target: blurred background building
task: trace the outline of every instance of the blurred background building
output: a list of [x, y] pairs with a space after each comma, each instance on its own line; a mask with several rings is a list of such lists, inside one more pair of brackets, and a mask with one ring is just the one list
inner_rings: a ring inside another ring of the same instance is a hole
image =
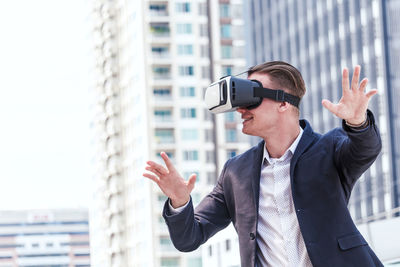
[[233, 113], [214, 117], [206, 110], [203, 102], [204, 90], [212, 81], [222, 76], [236, 73], [246, 69], [245, 52], [243, 9], [242, 1], [170, 1], [166, 0], [116, 1], [95, 0], [93, 6], [93, 11], [97, 81], [93, 93], [93, 102], [96, 155], [96, 174], [93, 181], [94, 200], [91, 212], [92, 266], [202, 266], [201, 250], [184, 254], [179, 252], [173, 247], [161, 213], [166, 198], [158, 188], [142, 176], [146, 159], [160, 161], [159, 152], [165, 151], [186, 179], [194, 171], [198, 176], [192, 198], [196, 205], [206, 193], [212, 190], [219, 172], [226, 159], [244, 151], [249, 147], [248, 138], [241, 133], [238, 116]]
[[89, 234], [88, 213], [86, 209], [62, 209], [58, 210], [40, 210], [18, 211], [0, 211], [0, 266], [34, 267], [61, 266], [90, 267], [90, 261]]
[[369, 78], [369, 88], [379, 88], [379, 93], [370, 104], [382, 134], [383, 150], [376, 162], [363, 176], [354, 189], [349, 208], [361, 231], [380, 257], [386, 261], [396, 261], [399, 257], [399, 223], [398, 167], [400, 145], [397, 139], [399, 127], [397, 116], [398, 107], [396, 89], [399, 82], [393, 69], [399, 61], [399, 4], [395, 1], [337, 0], [320, 1], [312, 0], [263, 1], [259, 0], [192, 0], [143, 0], [137, 1], [95, 0], [92, 7], [97, 79], [93, 90], [94, 132], [96, 174], [93, 180], [93, 203], [90, 214], [92, 266], [239, 266], [237, 236], [232, 226], [216, 235], [198, 251], [183, 254], [173, 248], [161, 213], [165, 198], [157, 187], [142, 177], [146, 159], [161, 161], [159, 153], [165, 150], [185, 179], [195, 171], [198, 177], [192, 196], [195, 205], [212, 189], [226, 159], [246, 150], [256, 139], [251, 140], [240, 132], [240, 118], [234, 112], [213, 116], [205, 109], [203, 101], [204, 89], [212, 82], [225, 75], [237, 74], [258, 63], [271, 60], [285, 60], [299, 68], [304, 77], [308, 90], [301, 107], [303, 117], [309, 120], [316, 131], [325, 132], [340, 125], [340, 121], [321, 106], [323, 97], [337, 102], [341, 95], [341, 69], [346, 66], [350, 68], [357, 64], [362, 65], [362, 75]]
[[400, 259], [399, 238], [390, 239], [384, 234], [385, 230], [391, 236], [400, 237], [399, 218], [399, 175], [398, 164], [400, 155], [398, 106], [399, 96], [399, 80], [396, 68], [400, 61], [399, 41], [400, 5], [399, 1], [374, 0], [370, 1], [358, 0], [330, 0], [326, 1], [308, 0], [269, 1], [247, 0], [247, 7], [249, 51], [248, 58], [250, 65], [272, 60], [282, 60], [290, 62], [300, 70], [306, 83], [308, 92], [303, 99], [301, 107], [301, 116], [310, 121], [316, 131], [323, 133], [342, 123], [321, 105], [323, 97], [337, 103], [341, 96], [341, 71], [344, 66], [351, 69], [357, 64], [361, 65], [361, 75], [369, 79], [369, 88], [378, 88], [379, 94], [370, 102], [370, 108], [374, 113], [383, 141], [383, 150], [373, 165], [360, 179], [353, 190], [349, 205], [352, 216], [380, 258], [386, 260]]

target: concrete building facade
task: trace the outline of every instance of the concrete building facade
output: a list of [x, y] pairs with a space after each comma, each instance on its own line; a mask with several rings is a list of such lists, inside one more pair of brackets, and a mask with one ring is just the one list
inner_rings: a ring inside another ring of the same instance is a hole
[[5, 267], [51, 267], [90, 267], [90, 259], [89, 230], [88, 215], [88, 211], [81, 209], [66, 209], [64, 210], [38, 210], [16, 211], [0, 211], [0, 266]]

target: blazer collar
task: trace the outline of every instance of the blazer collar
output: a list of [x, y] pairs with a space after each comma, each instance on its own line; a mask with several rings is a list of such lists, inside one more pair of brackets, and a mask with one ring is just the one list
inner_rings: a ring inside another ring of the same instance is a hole
[[303, 153], [313, 142], [316, 137], [316, 136], [312, 128], [307, 120], [300, 120], [300, 125], [303, 129], [304, 130], [303, 135], [300, 140], [298, 145], [291, 160], [290, 171], [290, 176], [293, 180], [293, 176], [294, 168], [299, 158]]

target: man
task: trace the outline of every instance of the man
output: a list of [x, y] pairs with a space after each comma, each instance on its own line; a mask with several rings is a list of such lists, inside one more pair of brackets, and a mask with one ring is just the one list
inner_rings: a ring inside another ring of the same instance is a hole
[[[382, 266], [379, 260], [356, 228], [350, 216], [347, 206], [351, 191], [356, 181], [372, 164], [381, 150], [381, 141], [372, 113], [367, 109], [368, 103], [378, 90], [364, 91], [368, 81], [364, 79], [359, 83], [360, 66], [356, 66], [350, 85], [348, 70], [344, 68], [342, 84], [343, 95], [337, 105], [323, 99], [322, 105], [343, 120], [342, 129], [337, 128], [323, 135], [314, 132], [307, 121], [299, 119], [299, 112], [296, 107], [286, 102], [280, 102], [265, 98], [258, 107], [252, 109], [242, 108], [237, 109], [243, 120], [243, 133], [260, 137], [264, 140], [246, 152], [227, 161], [213, 191], [193, 210], [190, 194], [194, 187], [196, 176], [191, 174], [187, 182], [179, 175], [165, 153], [160, 153], [167, 168], [149, 160], [144, 176], [154, 181], [169, 198], [164, 208], [163, 215], [167, 223], [172, 240], [176, 248], [182, 251], [191, 251], [196, 249], [214, 234], [232, 222], [238, 234], [242, 266]], [[281, 89], [290, 94], [301, 98], [306, 91], [302, 77], [298, 70], [286, 62], [274, 61], [252, 67], [248, 72], [248, 79], [257, 80], [262, 83], [264, 88]]]

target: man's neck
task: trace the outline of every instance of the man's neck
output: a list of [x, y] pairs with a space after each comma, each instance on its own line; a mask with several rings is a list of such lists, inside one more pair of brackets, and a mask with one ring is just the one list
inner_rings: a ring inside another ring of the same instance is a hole
[[298, 124], [291, 123], [286, 125], [288, 126], [283, 125], [280, 129], [271, 133], [268, 137], [264, 138], [266, 148], [271, 158], [280, 158], [284, 154], [297, 138], [300, 132], [300, 129]]

